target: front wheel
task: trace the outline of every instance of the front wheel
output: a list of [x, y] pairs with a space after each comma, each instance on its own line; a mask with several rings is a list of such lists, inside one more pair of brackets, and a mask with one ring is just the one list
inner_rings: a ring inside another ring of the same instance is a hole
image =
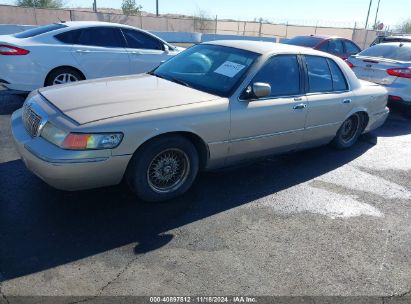
[[351, 116], [345, 120], [339, 129], [333, 141], [334, 146], [339, 149], [346, 149], [354, 145], [358, 138], [361, 134], [363, 129], [362, 118], [361, 114], [356, 113]]
[[171, 136], [153, 140], [144, 146], [133, 157], [130, 162], [126, 175], [129, 186], [136, 193], [138, 197], [146, 201], [161, 201], [173, 198], [183, 194], [190, 188], [198, 172], [199, 166], [199, 159], [197, 151], [193, 144], [185, 138], [180, 136]]

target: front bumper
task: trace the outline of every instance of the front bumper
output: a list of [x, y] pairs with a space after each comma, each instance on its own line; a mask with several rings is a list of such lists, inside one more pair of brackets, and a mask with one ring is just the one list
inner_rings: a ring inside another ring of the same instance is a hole
[[48, 184], [58, 189], [70, 191], [88, 189], [118, 184], [122, 179], [132, 155], [112, 156], [110, 150], [104, 150], [76, 151], [64, 150], [57, 147], [40, 137], [32, 138], [27, 132], [23, 124], [20, 109], [12, 114], [11, 127], [14, 140], [17, 149], [21, 157], [27, 168]]

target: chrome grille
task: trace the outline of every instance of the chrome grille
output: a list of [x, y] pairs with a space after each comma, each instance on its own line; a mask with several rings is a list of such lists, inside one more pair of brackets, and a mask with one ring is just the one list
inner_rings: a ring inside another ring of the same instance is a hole
[[30, 103], [25, 103], [23, 107], [23, 112], [22, 117], [23, 123], [28, 133], [33, 137], [37, 136], [39, 127], [41, 122], [41, 118], [38, 114], [34, 112]]

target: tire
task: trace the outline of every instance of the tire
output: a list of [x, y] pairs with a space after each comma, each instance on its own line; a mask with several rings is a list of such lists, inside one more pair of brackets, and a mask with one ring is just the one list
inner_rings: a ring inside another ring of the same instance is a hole
[[181, 195], [187, 191], [193, 183], [197, 175], [199, 168], [199, 158], [197, 150], [193, 144], [187, 139], [183, 137], [174, 135], [153, 140], [144, 145], [131, 159], [126, 174], [126, 179], [132, 191], [134, 191], [139, 198], [145, 201], [156, 202], [168, 200]]
[[75, 82], [80, 81], [85, 79], [85, 78], [81, 73], [74, 69], [69, 67], [61, 67], [63, 68], [58, 68], [52, 71], [47, 77], [45, 82], [45, 86], [50, 86], [60, 84]]
[[358, 138], [361, 134], [364, 128], [363, 123], [363, 117], [359, 113], [355, 113], [345, 120], [337, 132], [335, 137], [332, 142], [335, 147], [339, 149], [345, 149], [349, 148], [355, 144]]

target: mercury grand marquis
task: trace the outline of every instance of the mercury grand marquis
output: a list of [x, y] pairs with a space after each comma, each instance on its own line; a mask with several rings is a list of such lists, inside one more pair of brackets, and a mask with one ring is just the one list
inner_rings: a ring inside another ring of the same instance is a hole
[[384, 123], [389, 112], [387, 106], [387, 92], [382, 86], [359, 80], [344, 61], [329, 54], [295, 46], [255, 41], [215, 41], [194, 46], [169, 60], [147, 74], [91, 80], [36, 90], [28, 96], [23, 107], [12, 114], [12, 131], [18, 151], [27, 167], [48, 184], [62, 190], [79, 190], [118, 184], [124, 179], [140, 199], [148, 201], [161, 201], [181, 195], [189, 189], [199, 171], [219, 168], [252, 158], [298, 150], [330, 143], [341, 149], [350, 148], [362, 133], [371, 131]]

